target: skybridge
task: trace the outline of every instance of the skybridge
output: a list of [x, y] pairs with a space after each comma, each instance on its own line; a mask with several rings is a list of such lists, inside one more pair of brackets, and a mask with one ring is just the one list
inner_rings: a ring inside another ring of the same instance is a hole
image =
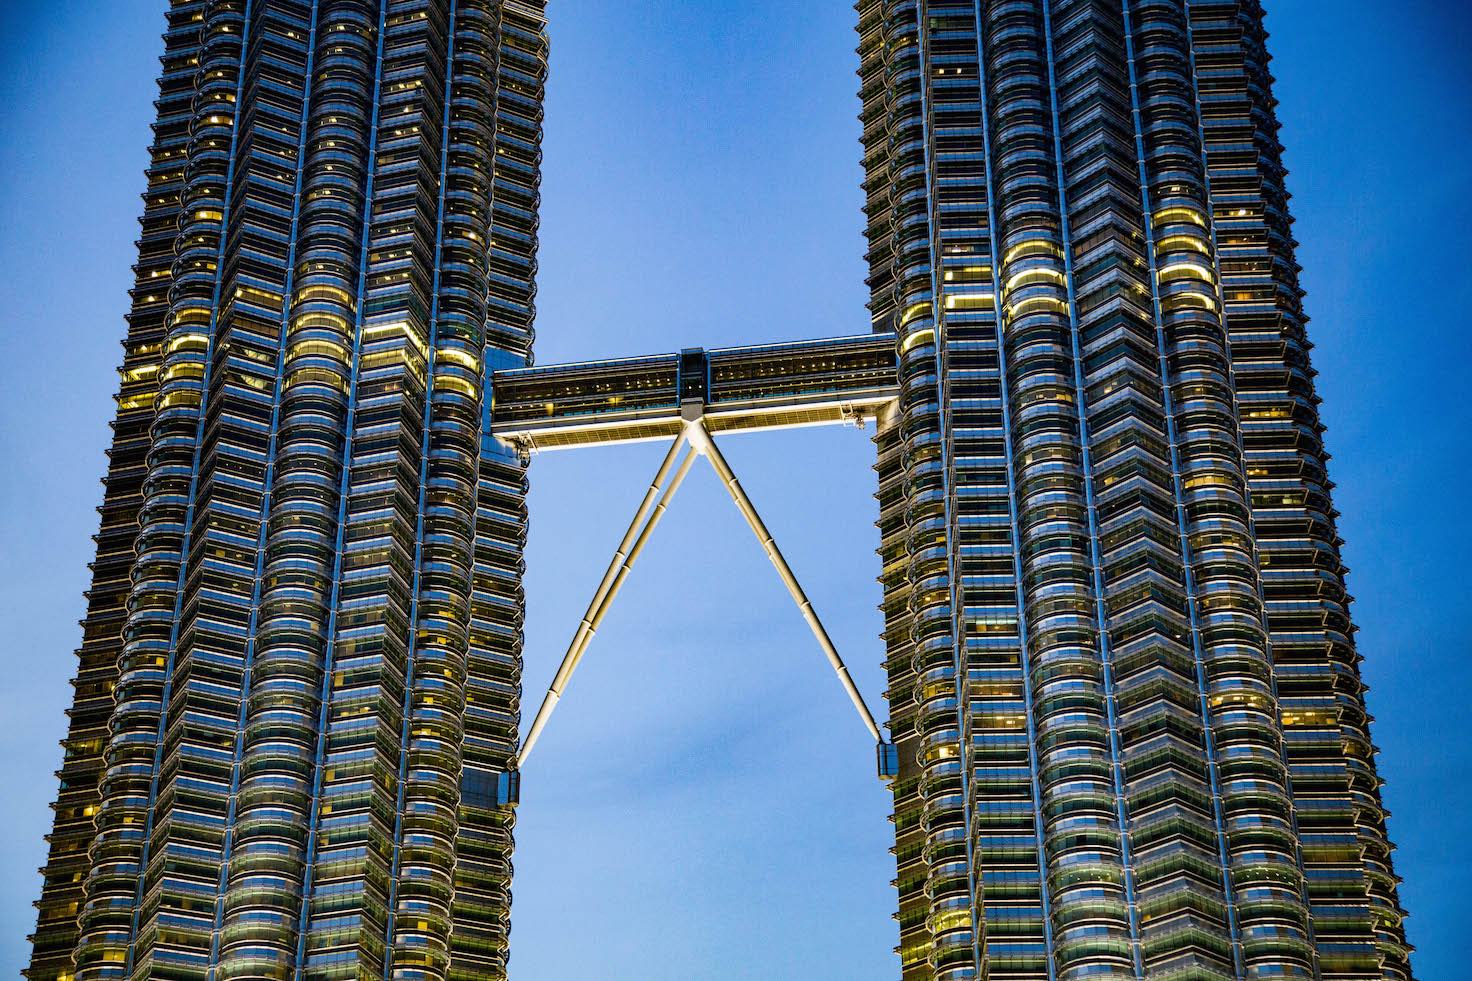
[[881, 334], [706, 350], [697, 348], [668, 354], [497, 371], [493, 380], [492, 433], [500, 439], [534, 452], [600, 444], [673, 439], [682, 432], [681, 405], [695, 400], [702, 404], [706, 430], [711, 433], [861, 422], [876, 415], [897, 396], [895, 335]]
[[519, 796], [519, 769], [531, 753], [604, 618], [642, 550], [698, 457], [705, 456], [780, 576], [875, 744], [879, 777], [890, 780], [898, 773], [898, 750], [887, 741], [801, 585], [716, 442], [717, 434], [844, 423], [860, 425], [887, 412], [898, 396], [896, 338], [886, 333], [709, 350], [694, 348], [671, 354], [503, 370], [493, 374], [490, 435], [527, 452], [657, 440], [670, 444], [576, 630], [538, 712], [522, 742], [514, 770], [501, 774], [495, 787], [478, 791], [499, 804], [514, 804]]

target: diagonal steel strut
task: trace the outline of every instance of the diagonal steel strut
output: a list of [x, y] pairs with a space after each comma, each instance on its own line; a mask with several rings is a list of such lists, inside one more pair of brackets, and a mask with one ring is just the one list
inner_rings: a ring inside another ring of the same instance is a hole
[[518, 755], [518, 768], [528, 758], [602, 619], [652, 532], [698, 455], [693, 450], [685, 455], [673, 477], [669, 480], [670, 471], [680, 450], [686, 444], [687, 438], [683, 432], [671, 445], [616, 551], [563, 658]]
[[760, 542], [839, 678], [863, 723], [877, 743], [884, 743], [884, 739], [876, 722], [813, 607], [763, 521], [700, 417], [686, 419], [685, 435], [695, 450], [707, 456], [733, 500]]
[[[883, 750], [887, 745], [875, 720], [812, 605], [753, 504], [705, 426], [698, 409], [692, 406], [693, 414], [686, 416], [683, 430], [670, 447], [616, 551], [570, 643], [518, 755], [517, 769], [524, 765], [610, 607], [649, 538], [698, 456], [705, 455], [761, 544], [828, 659], [868, 731]], [[688, 444], [689, 450], [675, 467], [680, 449]]]

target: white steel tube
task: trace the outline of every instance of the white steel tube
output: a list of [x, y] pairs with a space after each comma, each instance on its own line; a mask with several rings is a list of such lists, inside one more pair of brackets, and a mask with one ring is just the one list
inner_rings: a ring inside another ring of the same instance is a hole
[[692, 451], [684, 457], [665, 491], [630, 550], [585, 634], [582, 644], [577, 652], [575, 664], [579, 661], [603, 620], [613, 600], [617, 595], [634, 563], [642, 552], [654, 528], [667, 509], [670, 501], [684, 480], [699, 454]]
[[693, 451], [686, 454], [667, 486], [663, 486], [678, 451], [686, 443], [686, 435], [682, 433], [669, 450], [617, 550], [563, 658], [518, 755], [517, 766], [521, 766], [529, 756], [609, 607], [673, 496], [692, 466], [697, 454]]
[[862, 721], [876, 742], [884, 742], [880, 729], [810, 602], [767, 528], [702, 421], [697, 419], [686, 423], [687, 435], [693, 447], [706, 455], [773, 564], [840, 680]]
[[620, 542], [570, 643], [553, 684], [554, 689], [560, 691], [576, 666], [575, 652], [583, 646], [586, 634], [591, 628], [594, 614], [603, 603], [643, 523], [651, 511], [681, 447], [687, 442], [687, 436], [682, 432], [673, 442], [663, 459], [633, 518]]

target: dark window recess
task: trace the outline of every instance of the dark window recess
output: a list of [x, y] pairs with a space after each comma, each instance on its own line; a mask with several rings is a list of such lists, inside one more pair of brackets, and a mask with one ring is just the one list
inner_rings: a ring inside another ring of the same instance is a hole
[[680, 356], [679, 375], [680, 401], [698, 400], [703, 403], [707, 401], [708, 383], [708, 353], [702, 348], [683, 349]]
[[519, 771], [499, 772], [490, 772], [475, 770], [467, 770], [462, 773], [461, 784], [462, 806], [486, 809], [494, 809], [519, 803]]
[[900, 763], [898, 748], [895, 744], [886, 742], [879, 742], [876, 747], [877, 767], [878, 775], [881, 779], [888, 780], [894, 779], [899, 775]]

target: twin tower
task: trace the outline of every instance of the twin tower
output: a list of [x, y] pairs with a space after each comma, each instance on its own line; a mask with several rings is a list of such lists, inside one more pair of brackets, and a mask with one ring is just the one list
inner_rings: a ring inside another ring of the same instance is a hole
[[[583, 644], [691, 460], [707, 455], [760, 536], [765, 528], [715, 446], [723, 431], [874, 419], [889, 732], [880, 732], [829, 643], [824, 647], [866, 720], [894, 795], [899, 973], [903, 980], [1409, 981], [1411, 976], [1329, 490], [1258, 0], [859, 0], [859, 64], [872, 322], [850, 338], [530, 368], [546, 30], [541, 0], [171, 0], [118, 406], [29, 981], [495, 979], [506, 975], [520, 731], [526, 472], [530, 451], [628, 439], [668, 439], [672, 448], [581, 629]], [[769, 534], [763, 543], [801, 604], [802, 593]]]

